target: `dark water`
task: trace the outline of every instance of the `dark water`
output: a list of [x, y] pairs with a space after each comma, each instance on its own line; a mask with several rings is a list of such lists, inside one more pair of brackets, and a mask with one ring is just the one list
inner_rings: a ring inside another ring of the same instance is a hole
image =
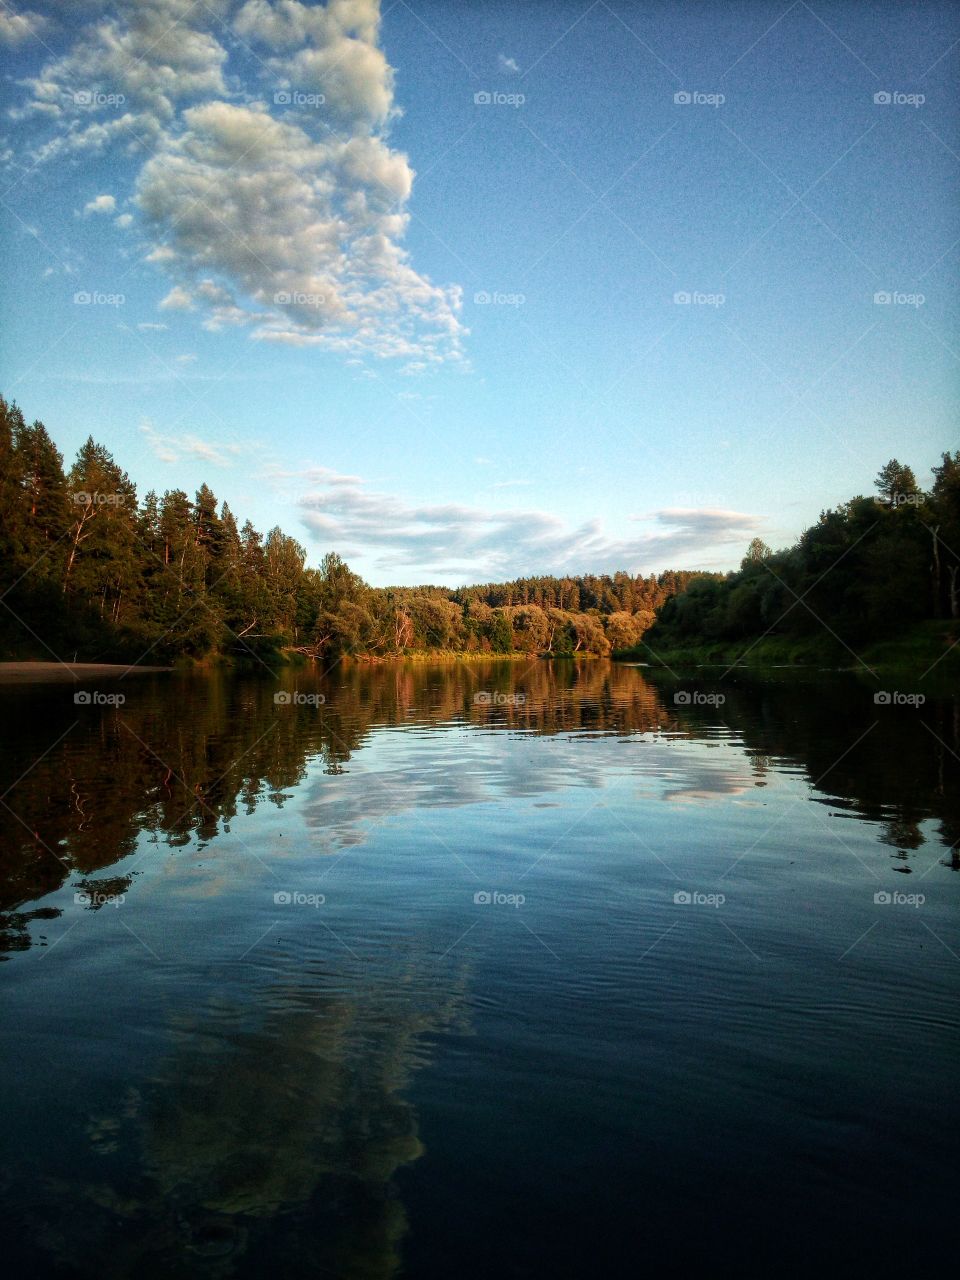
[[0, 958], [0, 1185], [5, 1258], [11, 1274], [81, 1276], [517, 1277], [752, 1272], [760, 1264], [790, 1275], [817, 1264], [858, 1274], [931, 1274], [951, 1260], [957, 1168], [960, 958], [960, 704], [948, 697], [877, 706], [872, 683], [819, 675], [674, 682], [630, 667], [544, 663], [397, 667], [269, 677], [142, 677], [93, 690], [125, 695], [124, 705], [76, 705], [70, 685], [0, 687]]

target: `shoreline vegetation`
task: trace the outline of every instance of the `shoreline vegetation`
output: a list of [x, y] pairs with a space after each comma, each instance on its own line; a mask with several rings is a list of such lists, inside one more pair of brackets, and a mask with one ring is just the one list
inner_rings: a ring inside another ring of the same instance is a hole
[[315, 567], [306, 567], [307, 550], [277, 526], [263, 535], [249, 520], [242, 524], [204, 483], [192, 497], [178, 489], [138, 496], [135, 485], [106, 448], [89, 436], [69, 470], [42, 422], [28, 424], [19, 408], [0, 397], [0, 599], [0, 659], [44, 659], [69, 655], [87, 661], [276, 663], [293, 654], [328, 662], [344, 657], [367, 660], [421, 652], [508, 656], [514, 653], [603, 655], [638, 642], [662, 604], [704, 574], [695, 571], [539, 576], [455, 588], [436, 585], [371, 587], [332, 551]]
[[42, 422], [28, 424], [18, 406], [0, 398], [0, 662], [43, 662], [72, 655], [75, 663], [123, 664], [123, 670], [270, 667], [302, 663], [458, 662], [471, 659], [608, 658], [657, 664], [900, 666], [957, 671], [960, 643], [960, 452], [943, 454], [928, 491], [920, 488], [911, 469], [893, 458], [876, 477], [877, 497], [858, 496], [822, 514], [794, 545], [776, 552], [755, 537], [736, 572], [670, 570], [655, 574], [542, 575], [468, 586], [371, 587], [333, 551], [308, 568], [306, 549], [276, 526], [264, 535], [247, 520], [243, 525], [204, 483], [192, 499], [180, 489], [138, 497], [136, 487], [105, 447], [88, 437], [69, 470]]
[[776, 551], [754, 538], [737, 572], [693, 581], [686, 590], [665, 601], [641, 641], [616, 655], [665, 665], [674, 662], [745, 664], [825, 664], [862, 670], [878, 666], [956, 673], [960, 668], [960, 452], [944, 453], [927, 490], [920, 487], [911, 468], [892, 458], [875, 477], [876, 497], [857, 496], [820, 516], [791, 547]]
[[[937, 680], [960, 677], [960, 625], [948, 622], [920, 624], [901, 637], [869, 643], [853, 654], [842, 645], [815, 638], [799, 641], [770, 637], [748, 642], [715, 642], [654, 650], [645, 643], [605, 655], [610, 661], [670, 672], [671, 668], [718, 668], [733, 672], [759, 672], [775, 668], [814, 669], [858, 674], [897, 671], [936, 675]], [[86, 678], [118, 679], [145, 674], [197, 674], [217, 670], [268, 670], [277, 673], [300, 667], [314, 667], [322, 674], [340, 665], [373, 667], [408, 664], [449, 665], [496, 662], [515, 663], [559, 660], [560, 655], [525, 651], [502, 653], [426, 649], [386, 654], [342, 654], [330, 660], [282, 649], [259, 660], [216, 654], [197, 659], [181, 658], [171, 665], [17, 660], [0, 660], [0, 684], [64, 681]], [[581, 653], [562, 655], [566, 660], [596, 662], [602, 655]]]
[[699, 644], [676, 644], [654, 647], [642, 642], [639, 646], [612, 654], [616, 661], [637, 662], [657, 669], [667, 669], [671, 666], [717, 666], [733, 670], [760, 669], [773, 666], [814, 667], [853, 671], [906, 670], [960, 676], [960, 622], [935, 621], [917, 624], [903, 635], [869, 642], [852, 651], [829, 637], [808, 637], [800, 640], [780, 637], [733, 641], [705, 641]]

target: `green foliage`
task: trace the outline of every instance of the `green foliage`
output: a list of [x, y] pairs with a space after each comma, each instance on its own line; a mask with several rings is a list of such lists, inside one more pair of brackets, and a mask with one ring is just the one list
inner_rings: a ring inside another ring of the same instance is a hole
[[958, 617], [960, 579], [960, 454], [944, 456], [929, 494], [921, 493], [910, 469], [893, 459], [877, 477], [882, 499], [857, 498], [824, 516], [791, 550], [775, 552], [755, 538], [738, 572], [727, 576], [674, 570], [655, 575], [536, 576], [451, 590], [432, 586], [372, 588], [331, 551], [317, 568], [306, 567], [306, 549], [276, 527], [264, 536], [248, 521], [243, 525], [204, 483], [191, 499], [182, 489], [138, 497], [133, 483], [104, 447], [88, 438], [67, 474], [60, 454], [41, 423], [27, 424], [19, 408], [0, 399], [0, 652], [13, 656], [169, 661], [215, 659], [249, 664], [270, 663], [282, 652], [329, 660], [417, 653], [593, 655], [629, 650], [651, 640], [663, 645], [717, 643], [769, 634], [805, 643], [826, 623], [852, 643], [862, 635], [881, 637], [923, 617]]
[[645, 640], [653, 649], [669, 653], [710, 649], [743, 651], [762, 640], [823, 649], [854, 654], [868, 644], [908, 633], [925, 619], [960, 617], [960, 455], [944, 454], [930, 492], [921, 491], [910, 468], [893, 459], [880, 470], [876, 483], [880, 498], [855, 497], [837, 509], [825, 511], [792, 548], [774, 553], [755, 538], [738, 571], [720, 579], [701, 579], [665, 602]]
[[491, 635], [491, 648], [494, 653], [510, 653], [514, 647], [512, 630], [509, 619], [503, 611], [498, 611], [495, 617]]

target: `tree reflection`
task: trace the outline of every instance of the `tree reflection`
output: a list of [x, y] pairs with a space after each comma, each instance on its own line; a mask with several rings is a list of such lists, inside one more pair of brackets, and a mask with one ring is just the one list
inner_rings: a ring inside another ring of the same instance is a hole
[[[737, 736], [756, 786], [777, 768], [801, 769], [824, 801], [884, 825], [881, 839], [908, 856], [923, 844], [922, 822], [937, 818], [950, 865], [957, 866], [960, 824], [960, 706], [956, 698], [931, 698], [919, 709], [876, 708], [870, 686], [852, 679], [752, 679], [743, 674], [703, 688], [722, 689], [726, 700], [721, 707], [676, 703], [677, 682], [661, 674], [600, 661], [355, 665], [324, 674], [310, 668], [285, 672], [281, 682], [218, 673], [203, 677], [146, 677], [124, 682], [126, 701], [120, 708], [76, 707], [69, 685], [0, 688], [8, 734], [0, 750], [0, 908], [0, 950], [22, 950], [41, 937], [37, 922], [60, 910], [39, 901], [74, 877], [78, 886], [124, 860], [146, 839], [175, 848], [215, 840], [238, 817], [267, 804], [281, 809], [312, 768], [329, 777], [343, 776], [376, 733], [465, 727], [487, 734], [654, 736], [712, 742], [720, 731]], [[403, 789], [417, 788], [443, 803], [466, 804], [476, 799], [470, 782], [441, 755], [431, 778], [415, 776], [419, 761], [411, 754]], [[312, 818], [331, 843], [357, 841], [334, 810], [318, 807]], [[273, 696], [280, 688], [322, 694], [325, 702], [277, 705]], [[532, 773], [524, 779], [524, 795], [553, 790], [557, 785]], [[589, 749], [578, 749], [578, 772], [590, 778]], [[364, 802], [377, 809], [375, 789]]]

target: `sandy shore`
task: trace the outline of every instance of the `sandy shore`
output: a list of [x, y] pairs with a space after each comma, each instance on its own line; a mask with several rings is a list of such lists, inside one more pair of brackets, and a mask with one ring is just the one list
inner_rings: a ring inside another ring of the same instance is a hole
[[107, 679], [139, 674], [169, 671], [170, 667], [152, 666], [131, 666], [123, 664], [73, 663], [19, 661], [15, 662], [0, 662], [0, 683], [11, 683], [77, 681], [93, 677]]

